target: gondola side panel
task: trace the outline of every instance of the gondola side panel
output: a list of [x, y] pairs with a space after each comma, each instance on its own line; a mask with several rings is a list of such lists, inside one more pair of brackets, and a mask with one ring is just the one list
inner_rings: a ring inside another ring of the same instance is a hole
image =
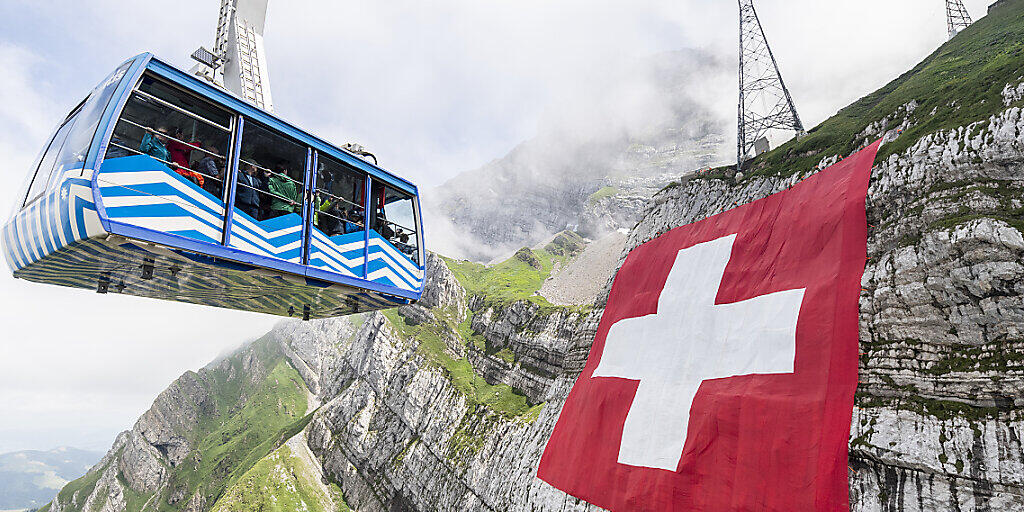
[[418, 294], [422, 291], [424, 272], [422, 268], [411, 260], [397, 248], [372, 228], [370, 231], [367, 267], [367, 276], [368, 280]]
[[41, 272], [34, 269], [37, 263], [59, 252], [74, 251], [76, 243], [107, 234], [101, 224], [93, 198], [91, 182], [93, 171], [85, 169], [71, 169], [63, 172], [59, 186], [25, 207], [11, 218], [3, 228], [3, 252], [10, 268], [16, 277], [54, 284], [63, 284], [77, 269], [71, 268]]

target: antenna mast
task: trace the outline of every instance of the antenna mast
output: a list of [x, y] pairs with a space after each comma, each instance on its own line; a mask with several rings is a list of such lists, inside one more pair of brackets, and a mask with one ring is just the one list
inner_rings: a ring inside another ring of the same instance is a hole
[[[751, 152], [759, 154], [768, 150], [767, 134], [770, 129], [794, 130], [798, 136], [806, 133], [791, 96], [783, 81], [777, 62], [768, 43], [753, 4], [753, 0], [739, 0], [740, 17], [739, 102], [737, 156], [737, 170], [741, 171]], [[761, 113], [754, 113], [759, 105]]]
[[962, 30], [970, 26], [973, 22], [967, 10], [961, 0], [946, 0], [947, 21], [949, 36], [950, 40], [958, 34]]
[[201, 46], [191, 57], [199, 63], [192, 69], [193, 73], [225, 88], [259, 108], [273, 112], [273, 103], [270, 88], [269, 73], [263, 39], [268, 0], [221, 0], [221, 5], [214, 47], [212, 51]]

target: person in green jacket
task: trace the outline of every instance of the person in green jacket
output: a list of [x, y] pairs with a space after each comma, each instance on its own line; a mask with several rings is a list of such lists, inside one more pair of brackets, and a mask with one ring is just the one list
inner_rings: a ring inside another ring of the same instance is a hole
[[169, 152], [166, 146], [168, 133], [168, 128], [161, 127], [156, 131], [147, 128], [145, 132], [139, 149], [142, 153], [156, 158], [165, 162], [168, 162], [170, 158]]
[[299, 204], [299, 191], [294, 182], [287, 177], [287, 172], [281, 164], [275, 165], [275, 170], [270, 176], [267, 184], [268, 190], [272, 195], [270, 207], [270, 217], [276, 217], [301, 211]]

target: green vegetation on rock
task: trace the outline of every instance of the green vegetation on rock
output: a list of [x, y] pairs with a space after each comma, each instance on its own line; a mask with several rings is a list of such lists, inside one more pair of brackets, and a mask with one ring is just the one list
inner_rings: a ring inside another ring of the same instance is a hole
[[[762, 175], [788, 175], [811, 170], [822, 158], [834, 155], [849, 156], [865, 141], [857, 137], [869, 126], [899, 112], [896, 119], [889, 123], [888, 129], [896, 127], [906, 118], [911, 125], [899, 138], [883, 147], [878, 154], [879, 161], [907, 149], [924, 136], [942, 130], [960, 127], [982, 120], [1005, 109], [1001, 94], [1006, 84], [1019, 84], [1024, 68], [1024, 0], [1007, 0], [1004, 6], [981, 19], [939, 48], [914, 68], [875, 92], [843, 109], [798, 140], [794, 139], [748, 163], [747, 177]], [[723, 177], [727, 168], [720, 168], [710, 175], [711, 179]], [[913, 102], [917, 105], [909, 115], [903, 107]]]
[[340, 488], [335, 483], [327, 484], [322, 483], [319, 475], [311, 465], [311, 461], [294, 452], [289, 443], [279, 448], [259, 461], [233, 484], [216, 503], [210, 512], [286, 512], [299, 511], [322, 512], [349, 512], [350, 508], [346, 505]]
[[[224, 490], [261, 459], [274, 450], [290, 436], [297, 426], [306, 423], [307, 391], [299, 375], [279, 353], [265, 360], [270, 372], [258, 384], [248, 383], [244, 369], [231, 364], [235, 371], [219, 369], [212, 373], [217, 384], [212, 388], [217, 391], [216, 400], [218, 414], [207, 417], [201, 422], [195, 458], [199, 462], [179, 465], [171, 479], [171, 489], [184, 487], [191, 491], [187, 495], [200, 493], [208, 503], [214, 503]], [[161, 507], [166, 508], [166, 500], [160, 500]]]
[[620, 190], [616, 187], [609, 186], [605, 186], [589, 196], [588, 199], [588, 205], [593, 206], [600, 201], [609, 197], [612, 197], [620, 193]]
[[416, 343], [417, 351], [430, 363], [443, 370], [456, 389], [465, 395], [471, 405], [484, 405], [494, 411], [507, 416], [518, 416], [527, 412], [531, 408], [526, 396], [506, 384], [491, 385], [482, 377], [477, 374], [468, 359], [456, 355], [449, 350], [444, 338], [452, 338], [464, 345], [475, 343], [483, 337], [469, 339], [461, 336], [465, 329], [456, 325], [440, 311], [433, 311], [439, 318], [438, 323], [411, 325], [394, 309], [383, 311], [384, 315], [402, 338]]
[[77, 500], [80, 505], [84, 503], [85, 498], [92, 493], [100, 477], [107, 467], [105, 464], [104, 466], [95, 468], [82, 477], [71, 482], [64, 486], [59, 492], [57, 496], [57, 500], [65, 504], [69, 504]]
[[586, 240], [576, 232], [568, 231], [564, 231], [556, 236], [549, 244], [544, 247], [545, 251], [557, 256], [574, 257], [583, 251], [586, 247]]
[[[117, 476], [123, 488], [127, 512], [178, 510], [193, 499], [210, 507], [233, 485], [261, 460], [306, 426], [311, 417], [307, 412], [307, 390], [300, 376], [289, 364], [274, 339], [264, 338], [241, 350], [232, 356], [196, 373], [186, 375], [208, 390], [209, 398], [201, 409], [197, 428], [177, 433], [189, 440], [194, 449], [176, 467], [166, 466], [169, 473], [168, 484], [156, 495], [139, 493], [131, 489], [120, 472]], [[109, 468], [101, 467], [64, 486], [57, 497], [61, 510], [78, 512], [84, 504], [84, 498], [93, 492], [101, 475]]]
[[[544, 306], [551, 306], [547, 300], [537, 294], [546, 279], [550, 276], [556, 262], [564, 262], [567, 257], [554, 254], [545, 249], [535, 251], [524, 247], [516, 256], [498, 264], [490, 266], [478, 263], [443, 258], [446, 264], [469, 294], [483, 296], [486, 300], [498, 303], [509, 303], [520, 300], [526, 300]], [[525, 251], [534, 257], [539, 267], [526, 262], [519, 254]]]

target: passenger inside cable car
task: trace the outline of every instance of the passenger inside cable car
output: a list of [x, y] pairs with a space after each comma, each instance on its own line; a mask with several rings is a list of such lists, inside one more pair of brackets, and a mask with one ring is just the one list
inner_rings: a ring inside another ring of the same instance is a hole
[[301, 313], [304, 318], [323, 317], [407, 304], [419, 298], [423, 284], [423, 249], [416, 186], [348, 152], [323, 141], [145, 53], [124, 63], [64, 118], [33, 168], [19, 208], [3, 228], [3, 252], [15, 276], [32, 281], [286, 315]]

